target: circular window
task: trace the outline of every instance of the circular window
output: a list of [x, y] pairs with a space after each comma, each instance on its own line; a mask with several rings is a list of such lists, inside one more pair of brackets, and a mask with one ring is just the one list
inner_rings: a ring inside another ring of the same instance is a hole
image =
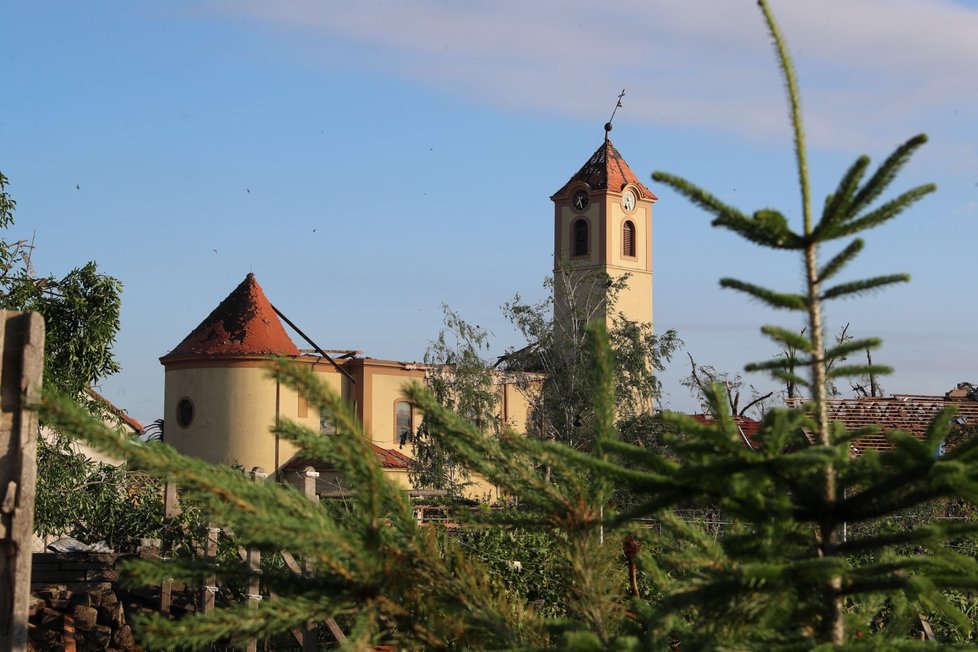
[[177, 422], [180, 427], [186, 428], [192, 423], [194, 416], [194, 406], [189, 398], [184, 397], [179, 402], [177, 406], [176, 413]]

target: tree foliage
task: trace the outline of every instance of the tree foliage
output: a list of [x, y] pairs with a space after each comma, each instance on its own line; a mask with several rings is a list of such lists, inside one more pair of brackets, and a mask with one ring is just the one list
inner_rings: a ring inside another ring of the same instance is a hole
[[503, 306], [505, 314], [527, 343], [524, 348], [508, 353], [504, 368], [511, 372], [531, 372], [521, 380], [542, 426], [539, 433], [542, 438], [563, 443], [581, 450], [591, 450], [594, 444], [594, 382], [595, 350], [586, 325], [606, 314], [614, 315], [609, 335], [614, 367], [614, 395], [617, 422], [623, 430], [648, 433], [661, 396], [661, 384], [658, 377], [673, 354], [683, 343], [672, 329], [656, 336], [650, 324], [625, 320], [615, 311], [619, 295], [628, 283], [628, 275], [613, 278], [602, 271], [578, 270], [566, 263], [544, 286], [551, 290], [547, 299], [535, 304], [528, 303], [519, 295]]
[[86, 543], [103, 542], [114, 550], [126, 550], [141, 538], [159, 536], [163, 521], [162, 482], [149, 474], [130, 471], [123, 467], [95, 461], [76, 451], [68, 440], [55, 433], [38, 448], [38, 469], [44, 481], [38, 485], [35, 501], [35, 532], [41, 536], [72, 537]]
[[[426, 370], [426, 385], [444, 406], [489, 434], [497, 434], [502, 426], [497, 415], [500, 397], [493, 375], [493, 363], [486, 358], [490, 334], [487, 330], [467, 322], [447, 305], [443, 305], [444, 325], [436, 340], [431, 342], [424, 356]], [[470, 482], [468, 470], [452, 458], [432, 438], [426, 421], [423, 417], [414, 436], [412, 462], [409, 472], [413, 484], [419, 488], [444, 489], [456, 497]]]

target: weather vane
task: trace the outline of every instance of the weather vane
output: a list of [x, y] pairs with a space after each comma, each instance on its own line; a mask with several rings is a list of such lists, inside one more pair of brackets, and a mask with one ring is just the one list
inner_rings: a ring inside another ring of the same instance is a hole
[[612, 122], [616, 114], [618, 108], [622, 107], [621, 99], [625, 96], [626, 90], [623, 88], [621, 92], [618, 96], [616, 105], [609, 120], [605, 126], [606, 138], [608, 137], [608, 133], [612, 130]]

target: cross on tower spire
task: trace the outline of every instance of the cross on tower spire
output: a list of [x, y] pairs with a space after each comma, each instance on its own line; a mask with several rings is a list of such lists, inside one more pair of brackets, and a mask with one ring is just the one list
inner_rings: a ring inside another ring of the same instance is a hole
[[622, 107], [621, 99], [625, 96], [626, 90], [623, 88], [621, 92], [618, 96], [616, 105], [610, 118], [608, 122], [604, 125], [605, 133], [605, 139], [608, 140], [609, 138], [609, 134], [613, 127], [612, 123], [618, 108]]

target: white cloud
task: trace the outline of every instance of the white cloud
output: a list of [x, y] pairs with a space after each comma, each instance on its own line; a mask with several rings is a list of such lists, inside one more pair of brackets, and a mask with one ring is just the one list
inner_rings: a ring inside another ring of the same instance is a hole
[[[478, 102], [510, 108], [593, 117], [606, 115], [619, 88], [626, 86], [629, 118], [707, 128], [765, 139], [784, 136], [785, 111], [779, 75], [761, 17], [753, 2], [722, 0], [649, 1], [629, 0], [601, 6], [577, 0], [455, 2], [448, 0], [357, 2], [325, 0], [208, 0], [206, 10], [228, 18], [245, 18], [304, 37], [304, 53], [319, 47], [330, 54], [322, 59], [337, 68], [373, 69], [437, 87]], [[773, 3], [799, 67], [810, 134], [815, 144], [848, 150], [887, 145], [929, 125], [970, 127], [978, 116], [978, 38], [978, 10], [945, 0], [799, 0]]]

